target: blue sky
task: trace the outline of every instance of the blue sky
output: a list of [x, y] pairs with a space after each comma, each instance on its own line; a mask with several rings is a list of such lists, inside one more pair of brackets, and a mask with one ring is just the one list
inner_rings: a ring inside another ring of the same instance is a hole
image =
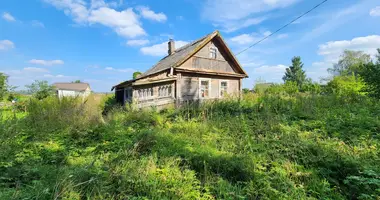
[[[314, 6], [323, 0], [206, 0], [202, 1], [190, 0], [170, 0], [154, 1], [142, 0], [136, 1], [120, 0], [1, 0], [0, 5], [0, 71], [10, 75], [9, 83], [22, 89], [35, 80], [46, 80], [51, 83], [78, 80], [90, 83], [95, 92], [109, 92], [112, 85], [131, 78], [134, 71], [146, 71], [167, 53], [167, 42], [169, 38], [174, 38], [178, 47], [218, 29], [235, 54], [258, 40], [259, 40]], [[245, 87], [251, 88], [257, 79], [262, 79], [268, 82], [280, 82], [286, 67], [293, 56], [301, 56], [307, 75], [316, 81], [327, 76], [326, 69], [336, 62], [344, 49], [361, 50], [373, 55], [380, 46], [380, 2], [376, 0], [330, 0], [319, 8], [269, 39], [237, 56], [250, 77], [243, 81]]]

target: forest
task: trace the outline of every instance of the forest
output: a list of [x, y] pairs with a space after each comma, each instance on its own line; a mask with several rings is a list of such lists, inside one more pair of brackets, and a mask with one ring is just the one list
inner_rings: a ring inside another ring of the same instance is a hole
[[[130, 106], [121, 107], [115, 104], [114, 96], [105, 96], [100, 103], [89, 99], [84, 102], [75, 98], [64, 98], [60, 100], [53, 94], [52, 89], [45, 81], [38, 81], [27, 87], [32, 92], [29, 97], [16, 92], [14, 87], [7, 85], [7, 76], [0, 74], [0, 98], [3, 102], [0, 112], [0, 199], [291, 199], [380, 199], [380, 50], [375, 58], [362, 52], [346, 50], [341, 56], [339, 62], [328, 69], [330, 76], [317, 83], [308, 78], [300, 57], [294, 57], [291, 64], [286, 70], [281, 84], [268, 84], [258, 83], [252, 88], [246, 89], [241, 98], [230, 97], [219, 101], [211, 101], [200, 104], [190, 103], [179, 108], [137, 110]], [[15, 98], [18, 102], [10, 103]]]

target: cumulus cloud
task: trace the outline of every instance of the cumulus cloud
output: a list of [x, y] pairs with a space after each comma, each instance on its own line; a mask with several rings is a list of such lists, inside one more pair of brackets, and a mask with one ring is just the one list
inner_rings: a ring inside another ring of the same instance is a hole
[[44, 28], [45, 27], [43, 23], [39, 21], [35, 20], [34, 19], [31, 23], [32, 26], [37, 27]]
[[319, 78], [328, 76], [327, 69], [332, 67], [336, 63], [339, 61], [340, 57], [345, 50], [363, 51], [363, 52], [372, 56], [373, 57], [376, 55], [377, 51], [376, 49], [380, 46], [380, 35], [372, 35], [368, 36], [362, 37], [357, 37], [350, 40], [330, 41], [323, 44], [319, 45], [318, 54], [324, 57], [323, 59], [312, 63], [310, 70], [306, 71], [315, 81]]
[[375, 16], [380, 16], [380, 6], [378, 6], [370, 10], [370, 16], [377, 17]]
[[324, 44], [319, 45], [319, 47], [318, 54], [324, 56], [326, 62], [331, 63], [337, 62], [339, 60], [339, 56], [341, 55], [343, 51], [348, 49], [349, 50], [362, 51], [373, 56], [377, 53], [377, 49], [380, 45], [380, 35], [369, 35], [371, 36], [353, 38], [352, 40], [331, 41]]
[[156, 13], [148, 8], [150, 7], [141, 6], [136, 9], [140, 12], [140, 13], [143, 18], [159, 22], [165, 22], [167, 20], [167, 16], [163, 13]]
[[106, 67], [105, 70], [113, 72], [130, 73], [133, 72], [137, 71], [135, 69], [129, 68], [122, 69], [118, 69], [111, 67]]
[[110, 4], [105, 3], [104, 0], [92, 0], [90, 4], [89, 4], [82, 0], [43, 0], [46, 2], [54, 6], [58, 9], [63, 10], [65, 14], [73, 18], [74, 21], [79, 24], [100, 24], [112, 28], [118, 35], [129, 38], [133, 38], [138, 36], [147, 35], [141, 24], [139, 20], [139, 16], [136, 14], [132, 8], [130, 8], [120, 11], [110, 8]]
[[145, 40], [145, 39], [143, 40], [128, 40], [126, 44], [129, 46], [141, 46], [145, 45], [149, 43], [149, 40]]
[[[262, 39], [272, 34], [272, 32], [268, 31], [263, 31], [265, 32], [257, 33], [248, 33], [250, 34], [245, 33], [231, 38], [229, 40], [232, 45], [249, 45]], [[277, 39], [282, 39], [288, 37], [288, 35], [286, 34], [281, 34], [277, 35], [273, 35], [273, 37], [271, 37], [272, 40]]]
[[284, 70], [288, 67], [285, 65], [284, 65], [281, 64], [272, 66], [268, 65], [264, 65], [260, 67], [254, 69], [254, 72], [259, 73], [271, 73], [282, 74], [286, 71]]
[[13, 42], [9, 40], [0, 40], [0, 50], [6, 50], [13, 49], [15, 46]]
[[[148, 47], [143, 47], [139, 50], [145, 55], [156, 56], [164, 56], [168, 54], [168, 46], [167, 42], [163, 42], [165, 43], [156, 44]], [[176, 49], [177, 49], [189, 43], [185, 41], [175, 41], [175, 45]]]
[[43, 68], [31, 67], [27, 67], [23, 69], [24, 71], [31, 72], [35, 72], [39, 73], [48, 72], [48, 70]]
[[49, 66], [58, 65], [63, 65], [64, 63], [64, 61], [60, 60], [45, 60], [33, 59], [29, 61], [29, 63], [39, 65]]
[[268, 11], [280, 8], [284, 8], [289, 6], [295, 3], [300, 0], [258, 0], [254, 1], [250, 0], [221, 0], [217, 1], [213, 0], [207, 0], [204, 4], [202, 10], [202, 17], [207, 20], [209, 20], [215, 25], [223, 28], [225, 31], [230, 32], [253, 25], [259, 24], [266, 19], [266, 17], [258, 16]]
[[91, 23], [97, 23], [113, 28], [116, 33], [121, 36], [128, 37], [132, 38], [137, 36], [146, 35], [145, 31], [141, 26], [137, 16], [134, 12], [132, 8], [127, 9], [123, 11], [119, 12], [113, 9], [105, 7], [103, 7], [96, 10], [92, 10], [88, 20]]
[[2, 16], [3, 19], [9, 22], [15, 22], [16, 20], [10, 13], [6, 12], [4, 12]]

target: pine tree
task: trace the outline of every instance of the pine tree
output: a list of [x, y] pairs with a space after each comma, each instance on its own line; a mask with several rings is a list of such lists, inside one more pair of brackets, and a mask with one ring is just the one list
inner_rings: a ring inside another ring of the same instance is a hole
[[301, 62], [301, 58], [298, 56], [292, 58], [292, 65], [287, 68], [286, 69], [285, 75], [283, 77], [284, 82], [286, 82], [291, 81], [296, 83], [298, 87], [300, 87], [307, 81], [305, 71], [301, 68], [303, 68], [303, 63]]

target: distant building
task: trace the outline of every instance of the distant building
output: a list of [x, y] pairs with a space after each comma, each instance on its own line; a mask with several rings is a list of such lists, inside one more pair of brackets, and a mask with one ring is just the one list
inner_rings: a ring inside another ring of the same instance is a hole
[[57, 96], [60, 98], [65, 97], [82, 97], [84, 98], [90, 95], [91, 91], [90, 85], [87, 83], [54, 83], [53, 86], [55, 87]]
[[223, 98], [227, 95], [240, 95], [242, 88], [242, 79], [248, 77], [247, 73], [243, 69], [217, 30], [207, 36], [192, 42], [176, 50], [174, 40], [170, 40], [168, 44], [168, 55], [147, 71], [134, 79], [126, 81], [114, 86], [111, 90], [115, 90], [115, 95], [118, 102], [124, 104], [130, 102], [136, 102], [139, 108], [154, 106], [162, 106], [172, 104], [180, 105], [182, 102], [193, 101], [201, 101], [211, 99], [219, 99]]

